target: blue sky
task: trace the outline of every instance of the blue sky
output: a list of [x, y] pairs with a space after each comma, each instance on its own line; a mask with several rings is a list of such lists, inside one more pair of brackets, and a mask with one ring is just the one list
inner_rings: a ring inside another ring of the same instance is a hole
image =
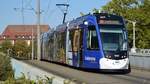
[[[68, 10], [68, 14], [66, 18], [66, 21], [73, 20], [71, 19], [76, 18], [80, 16], [80, 12], [87, 13], [91, 12], [93, 8], [100, 8], [104, 5], [110, 1], [111, 0], [41, 0], [41, 10], [43, 11], [41, 15], [41, 24], [47, 24], [51, 26], [52, 27], [54, 27], [62, 23], [63, 14], [59, 8], [55, 6], [57, 5], [55, 4], [64, 3], [69, 3], [70, 5]], [[6, 25], [22, 24], [22, 20], [21, 11], [22, 3], [21, 5], [22, 0], [1, 0], [0, 7], [0, 33], [4, 32], [2, 31], [8, 26]], [[24, 11], [24, 15], [25, 19], [24, 20], [24, 24], [36, 24], [36, 16], [35, 11], [31, 10], [28, 10], [28, 8], [32, 8], [36, 9], [36, 0], [23, 0], [24, 4], [23, 5], [25, 10]], [[14, 8], [21, 8], [15, 11]]]

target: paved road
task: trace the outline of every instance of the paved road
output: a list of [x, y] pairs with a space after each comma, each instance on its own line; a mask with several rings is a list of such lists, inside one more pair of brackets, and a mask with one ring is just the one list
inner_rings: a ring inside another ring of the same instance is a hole
[[128, 74], [111, 74], [95, 73], [89, 72], [78, 70], [63, 66], [55, 64], [42, 61], [43, 62], [39, 61], [23, 61], [26, 62], [35, 66], [49, 72], [62, 77], [74, 80], [79, 84], [83, 83], [83, 82], [87, 84], [150, 84], [150, 72], [148, 71], [132, 69], [132, 72]]

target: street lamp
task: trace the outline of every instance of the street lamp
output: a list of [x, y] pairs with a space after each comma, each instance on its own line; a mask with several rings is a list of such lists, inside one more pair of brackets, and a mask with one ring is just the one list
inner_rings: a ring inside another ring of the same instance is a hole
[[132, 22], [133, 28], [133, 45], [131, 49], [131, 52], [136, 53], [136, 49], [135, 42], [135, 28], [136, 22]]
[[133, 53], [137, 53], [136, 52], [135, 39], [135, 31], [136, 21], [126, 20], [131, 23], [132, 23], [133, 27], [133, 45], [131, 49], [132, 54]]

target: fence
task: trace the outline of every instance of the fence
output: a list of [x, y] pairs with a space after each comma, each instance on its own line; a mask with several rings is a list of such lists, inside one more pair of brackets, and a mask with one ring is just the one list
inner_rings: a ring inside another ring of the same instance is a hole
[[150, 53], [147, 52], [147, 53], [142, 52], [144, 53], [139, 52], [137, 53], [130, 53], [129, 55], [131, 67], [135, 67], [141, 69], [143, 69], [150, 70]]
[[136, 53], [149, 54], [150, 56], [150, 49], [136, 49]]

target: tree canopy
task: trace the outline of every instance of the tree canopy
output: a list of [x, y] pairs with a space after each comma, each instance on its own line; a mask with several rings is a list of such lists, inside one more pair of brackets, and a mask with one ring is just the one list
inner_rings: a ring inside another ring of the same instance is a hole
[[17, 40], [14, 45], [12, 49], [13, 57], [21, 58], [25, 59], [29, 59], [31, 54], [31, 44], [29, 47], [26, 41], [21, 40]]
[[6, 41], [2, 42], [1, 46], [1, 50], [2, 52], [7, 54], [9, 48], [10, 50], [12, 47], [12, 45], [10, 41], [8, 40], [4, 40]]
[[2, 52], [12, 57], [15, 57], [21, 59], [30, 59], [31, 57], [32, 45], [28, 45], [26, 41], [22, 40], [16, 40], [14, 45], [13, 46], [10, 40], [5, 40], [5, 42], [4, 40], [0, 46], [2, 47], [0, 48], [1, 52]]

